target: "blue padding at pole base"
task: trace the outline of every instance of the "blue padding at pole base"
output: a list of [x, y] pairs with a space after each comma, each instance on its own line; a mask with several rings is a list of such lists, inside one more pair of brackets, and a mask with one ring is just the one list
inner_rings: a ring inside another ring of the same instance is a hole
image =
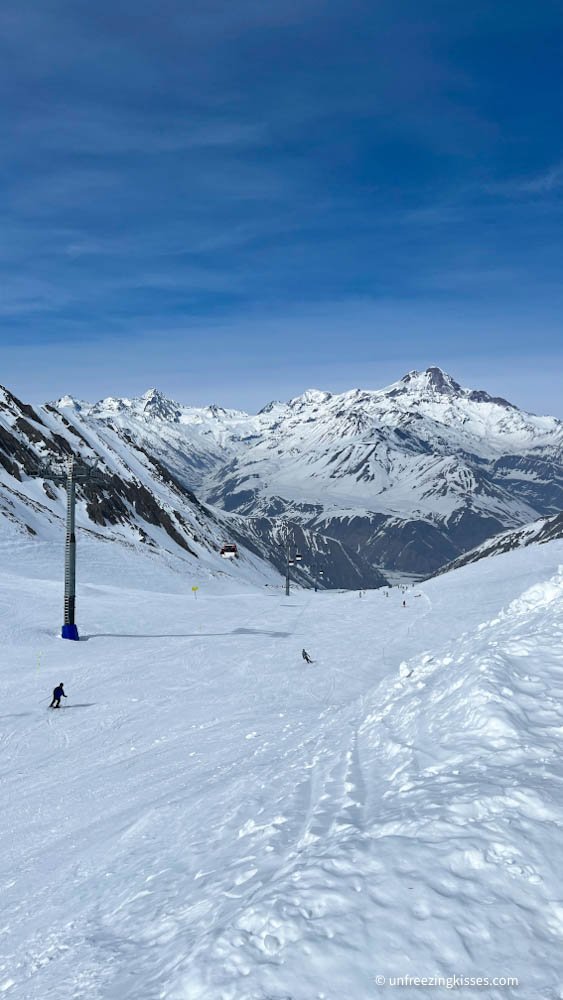
[[79, 636], [78, 631], [76, 624], [66, 624], [62, 626], [62, 630], [61, 634], [63, 639], [79, 640]]

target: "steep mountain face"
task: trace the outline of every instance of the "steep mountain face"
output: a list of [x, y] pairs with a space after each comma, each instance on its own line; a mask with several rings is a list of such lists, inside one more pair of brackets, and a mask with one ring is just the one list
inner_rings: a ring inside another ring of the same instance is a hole
[[81, 466], [96, 470], [96, 479], [77, 484], [77, 511], [78, 523], [125, 542], [140, 541], [178, 554], [178, 550], [196, 559], [204, 552], [215, 551], [222, 532], [220, 519], [206, 508], [153, 457], [124, 450], [109, 428], [98, 434], [90, 428], [80, 428], [50, 404], [36, 410], [20, 401], [6, 389], [0, 387], [0, 512], [32, 535], [40, 533], [43, 526], [61, 521], [64, 507], [64, 488], [49, 480], [49, 472], [63, 472], [66, 462], [72, 455]]
[[[65, 489], [50, 480], [47, 470], [60, 473], [71, 455], [81, 466], [96, 470], [96, 477], [77, 484], [77, 525], [102, 537], [126, 545], [142, 545], [167, 557], [183, 560], [192, 570], [257, 582], [282, 584], [273, 568], [285, 574], [285, 552], [280, 525], [269, 519], [248, 520], [202, 503], [172, 468], [176, 463], [189, 472], [190, 466], [181, 453], [168, 463], [169, 451], [161, 446], [152, 449], [151, 437], [136, 433], [135, 422], [129, 427], [111, 420], [131, 409], [129, 401], [109, 401], [100, 416], [96, 407], [66, 397], [56, 405], [50, 404], [35, 409], [21, 402], [6, 389], [0, 387], [0, 515], [32, 537], [64, 534]], [[292, 577], [304, 585], [356, 587], [378, 586], [386, 580], [360, 557], [352, 557], [338, 540], [326, 539], [297, 525], [291, 536], [292, 550], [303, 549], [304, 561], [292, 570]], [[181, 418], [174, 405], [155, 392], [146, 394], [138, 405], [139, 419], [152, 427], [172, 425]], [[220, 550], [226, 539], [238, 542], [240, 558], [230, 564], [221, 558]]]
[[470, 563], [478, 562], [482, 559], [501, 554], [536, 543], [539, 544], [563, 538], [563, 511], [551, 517], [543, 518], [516, 530], [503, 532], [495, 536], [483, 544], [462, 555], [441, 569], [439, 573], [445, 573]]
[[66, 398], [55, 407], [79, 428], [101, 428], [151, 455], [184, 486], [218, 508], [271, 523], [282, 516], [340, 542], [363, 565], [403, 574], [426, 575], [505, 528], [514, 528], [563, 508], [563, 423], [554, 418], [533, 416], [484, 391], [464, 388], [437, 367], [409, 373], [397, 383], [379, 391], [352, 390], [338, 395], [312, 389], [286, 403], [272, 402], [255, 416], [218, 407], [194, 408], [171, 402], [154, 389], [137, 399], [106, 399], [92, 406]]

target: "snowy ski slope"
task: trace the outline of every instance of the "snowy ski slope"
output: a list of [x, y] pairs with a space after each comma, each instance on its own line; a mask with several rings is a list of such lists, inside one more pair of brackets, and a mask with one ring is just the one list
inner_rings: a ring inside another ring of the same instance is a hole
[[[0, 730], [0, 995], [17, 1000], [368, 1000], [385, 996], [434, 1000], [442, 991], [431, 986], [396, 988], [375, 982], [378, 975], [518, 977], [519, 987], [456, 988], [456, 997], [560, 999], [563, 939], [563, 542], [556, 541], [480, 562], [428, 582], [403, 593], [294, 593], [286, 600], [281, 589], [205, 579], [194, 600], [189, 580], [162, 562], [88, 538], [82, 543], [78, 610], [82, 643], [60, 641], [60, 548], [4, 535], [0, 576], [1, 693]], [[51, 689], [63, 679], [69, 697], [60, 712], [48, 711]], [[314, 666], [304, 667], [301, 646], [313, 654]]]

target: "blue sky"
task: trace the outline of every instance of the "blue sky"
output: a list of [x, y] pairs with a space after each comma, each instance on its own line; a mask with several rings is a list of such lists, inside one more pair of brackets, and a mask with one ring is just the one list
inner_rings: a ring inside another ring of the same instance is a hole
[[525, 408], [563, 416], [561, 381], [563, 354], [563, 8], [558, 0], [299, 0], [173, 0], [155, 3], [108, 0], [4, 0], [0, 10], [1, 161], [0, 380], [26, 399], [38, 401], [68, 392], [87, 398], [138, 394], [153, 384], [182, 401], [257, 408], [272, 398], [287, 398], [312, 385], [337, 391], [355, 386], [378, 387], [413, 369], [439, 364], [464, 383], [506, 396]]

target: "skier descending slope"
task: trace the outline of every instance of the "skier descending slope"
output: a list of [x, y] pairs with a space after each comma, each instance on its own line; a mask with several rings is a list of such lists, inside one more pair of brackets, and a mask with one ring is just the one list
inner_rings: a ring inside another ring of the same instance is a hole
[[305, 649], [302, 649], [302, 656], [306, 663], [312, 663], [314, 662], [310, 657], [308, 653]]
[[61, 697], [68, 698], [64, 691], [64, 687], [63, 682], [60, 682], [58, 686], [54, 689], [52, 701], [49, 707], [52, 708], [60, 708], [60, 703]]

